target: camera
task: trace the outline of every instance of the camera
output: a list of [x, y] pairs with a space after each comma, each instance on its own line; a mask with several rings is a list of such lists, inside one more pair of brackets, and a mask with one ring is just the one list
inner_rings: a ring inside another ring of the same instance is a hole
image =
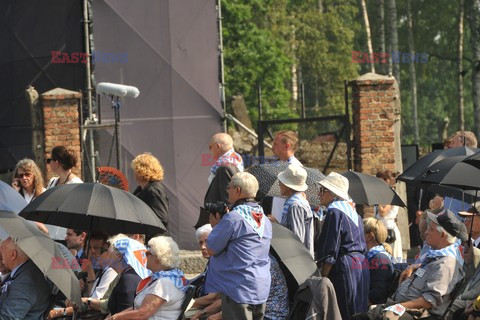
[[210, 213], [216, 215], [214, 214], [219, 213], [222, 218], [227, 212], [228, 214], [229, 209], [228, 205], [224, 202], [218, 201], [219, 202], [211, 203], [206, 203], [205, 206], [205, 210], [209, 211]]

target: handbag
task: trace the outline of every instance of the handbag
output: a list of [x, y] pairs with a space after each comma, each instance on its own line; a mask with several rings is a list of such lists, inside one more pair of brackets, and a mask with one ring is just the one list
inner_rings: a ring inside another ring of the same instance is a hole
[[385, 242], [389, 244], [391, 244], [395, 242], [396, 240], [395, 230], [393, 229], [387, 229], [387, 238]]

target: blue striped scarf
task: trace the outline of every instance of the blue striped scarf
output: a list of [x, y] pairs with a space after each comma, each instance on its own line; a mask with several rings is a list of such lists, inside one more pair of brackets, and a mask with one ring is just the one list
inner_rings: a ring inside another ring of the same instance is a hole
[[301, 192], [296, 192], [289, 198], [285, 201], [284, 206], [282, 213], [281, 225], [286, 226], [288, 221], [288, 210], [293, 203], [298, 202], [304, 202], [308, 201], [306, 200]]
[[265, 227], [265, 216], [262, 207], [258, 206], [253, 206], [242, 204], [234, 208], [234, 211], [238, 213], [254, 230], [262, 239]]
[[146, 249], [144, 245], [135, 240], [128, 238], [124, 238], [116, 241], [113, 245], [121, 254], [125, 263], [134, 269], [137, 274], [143, 279], [149, 276], [150, 271], [146, 267]]
[[358, 227], [358, 215], [355, 209], [352, 205], [350, 200], [348, 201], [335, 199], [328, 207], [328, 209], [334, 208], [340, 210]]
[[187, 282], [183, 272], [180, 269], [176, 268], [174, 269], [162, 271], [159, 271], [152, 274], [152, 280], [154, 281], [161, 278], [166, 278], [171, 281], [172, 281], [175, 287], [184, 292], [186, 291], [187, 287]]
[[459, 242], [461, 241], [456, 241], [455, 243], [444, 248], [443, 249], [435, 250], [430, 247], [427, 252], [426, 257], [422, 262], [422, 263], [429, 260], [430, 259], [440, 257], [450, 256], [455, 257], [461, 266], [463, 266], [464, 262], [463, 256], [461, 252], [459, 246], [460, 246]]
[[244, 167], [243, 164], [243, 160], [241, 156], [232, 149], [231, 149], [221, 156], [214, 164], [211, 168], [210, 170], [213, 175], [215, 175], [217, 170], [221, 166], [231, 165], [236, 166], [239, 171], [239, 172], [243, 172]]
[[386, 251], [383, 245], [377, 245], [379, 246], [372, 247], [365, 255], [368, 260], [369, 260], [375, 257], [377, 254], [382, 253], [386, 254], [390, 259], [392, 259], [391, 255]]

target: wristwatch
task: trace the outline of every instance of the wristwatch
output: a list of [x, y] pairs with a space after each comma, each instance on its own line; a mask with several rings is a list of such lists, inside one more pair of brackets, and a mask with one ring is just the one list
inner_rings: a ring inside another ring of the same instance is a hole
[[92, 299], [90, 296], [87, 300], [87, 303], [88, 307], [91, 307], [91, 303]]
[[64, 308], [63, 311], [63, 317], [66, 317], [67, 315], [66, 308]]

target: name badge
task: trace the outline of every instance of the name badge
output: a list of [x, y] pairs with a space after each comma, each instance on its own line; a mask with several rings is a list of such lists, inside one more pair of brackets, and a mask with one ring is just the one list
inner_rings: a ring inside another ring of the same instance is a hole
[[424, 270], [426, 269], [420, 268], [415, 272], [415, 275], [419, 277], [420, 278], [422, 278], [426, 271]]

